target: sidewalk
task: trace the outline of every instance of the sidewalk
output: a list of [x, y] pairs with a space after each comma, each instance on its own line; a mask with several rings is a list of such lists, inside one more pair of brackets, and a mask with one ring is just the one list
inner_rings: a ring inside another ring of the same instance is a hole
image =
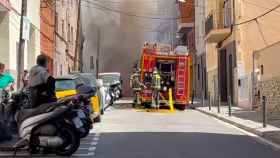
[[257, 111], [246, 110], [238, 107], [232, 107], [232, 116], [228, 116], [228, 107], [223, 105], [220, 109], [220, 113], [218, 113], [218, 111], [217, 107], [211, 107], [211, 111], [210, 112], [209, 107], [196, 107], [196, 110], [219, 119], [225, 122], [229, 123], [242, 129], [255, 134], [280, 145], [280, 120], [268, 120], [267, 123], [268, 123], [266, 128], [263, 128], [262, 120], [262, 116], [261, 112]]

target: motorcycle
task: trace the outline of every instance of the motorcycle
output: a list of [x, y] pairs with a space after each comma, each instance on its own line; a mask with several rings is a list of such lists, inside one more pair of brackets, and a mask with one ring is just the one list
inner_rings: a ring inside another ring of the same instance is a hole
[[53, 152], [59, 156], [70, 156], [77, 151], [80, 145], [80, 134], [79, 130], [83, 125], [83, 124], [75, 109], [77, 105], [75, 103], [80, 102], [78, 101], [84, 98], [80, 95], [69, 97], [54, 103], [49, 103], [41, 105], [36, 108], [32, 109], [27, 109], [22, 107], [20, 102], [18, 102], [22, 96], [22, 93], [13, 95], [8, 104], [9, 114], [14, 114], [18, 129], [19, 141], [17, 142], [11, 147], [4, 148], [4, 150], [10, 149], [14, 151], [16, 156], [16, 152], [18, 149], [27, 148], [31, 154], [34, 154], [40, 152], [40, 149], [47, 150]]
[[92, 109], [90, 108], [93, 107], [89, 104], [91, 104], [91, 96], [94, 96], [98, 89], [87, 86], [84, 85], [77, 88], [77, 93], [79, 94], [83, 94], [88, 96], [86, 97], [82, 97], [84, 98], [80, 99], [78, 103], [76, 103], [78, 106], [76, 110], [78, 115], [81, 120], [83, 124], [83, 128], [81, 129], [80, 130], [80, 138], [84, 138], [88, 135], [90, 131], [93, 127], [93, 121], [91, 118]]

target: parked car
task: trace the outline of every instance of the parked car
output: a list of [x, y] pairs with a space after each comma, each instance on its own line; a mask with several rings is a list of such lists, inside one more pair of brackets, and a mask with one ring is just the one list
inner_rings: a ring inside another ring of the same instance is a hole
[[[77, 94], [77, 90], [75, 89], [81, 85], [89, 85], [96, 88], [96, 79], [89, 80], [87, 76], [89, 75], [83, 75], [75, 73], [76, 74], [72, 74], [61, 76], [56, 78], [56, 96], [57, 98], [61, 98]], [[92, 96], [91, 100], [91, 104], [93, 112], [93, 116], [94, 122], [99, 122], [101, 121], [100, 98], [98, 90], [97, 91], [96, 95]]]
[[101, 93], [99, 85], [97, 84], [98, 82], [95, 76], [96, 75], [94, 75], [91, 73], [85, 73], [84, 73], [75, 72], [71, 74], [74, 74], [80, 77], [86, 84], [87, 85], [88, 85], [94, 88], [98, 89], [97, 94], [99, 101], [99, 110], [102, 115], [104, 112], [104, 104], [102, 100], [102, 96], [103, 94]]
[[101, 112], [104, 112], [106, 108], [112, 105], [113, 103], [113, 99], [115, 99], [111, 97], [109, 91], [108, 87], [104, 86], [103, 81], [102, 79], [98, 79], [97, 82], [97, 84], [99, 88], [99, 90], [101, 94], [100, 96], [101, 96], [103, 111]]
[[104, 85], [109, 89], [110, 88], [114, 87], [114, 91], [116, 99], [118, 99], [122, 97], [122, 83], [121, 74], [118, 72], [111, 72], [107, 73], [100, 73], [98, 74], [98, 78], [103, 80]]

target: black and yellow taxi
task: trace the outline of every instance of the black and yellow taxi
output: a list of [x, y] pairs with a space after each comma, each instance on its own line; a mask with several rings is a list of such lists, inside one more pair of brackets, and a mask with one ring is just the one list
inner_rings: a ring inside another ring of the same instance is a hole
[[[93, 87], [97, 89], [96, 79], [93, 74], [89, 73], [72, 73], [74, 74], [70, 74], [62, 76], [56, 78], [56, 96], [57, 98], [61, 98], [77, 94], [76, 88], [81, 85], [87, 85]], [[101, 117], [100, 98], [98, 91], [94, 96], [91, 97], [91, 107], [93, 111], [93, 117], [95, 122], [99, 122], [101, 121]]]

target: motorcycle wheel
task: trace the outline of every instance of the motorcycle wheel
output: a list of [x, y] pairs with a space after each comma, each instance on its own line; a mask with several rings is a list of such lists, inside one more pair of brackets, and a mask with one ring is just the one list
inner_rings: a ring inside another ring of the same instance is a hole
[[80, 134], [80, 138], [84, 138], [88, 136], [90, 131], [90, 123], [85, 123], [84, 121], [84, 124], [85, 132]]
[[60, 131], [59, 131], [61, 135], [65, 142], [64, 142], [63, 146], [59, 148], [56, 152], [56, 155], [61, 156], [70, 156], [75, 153], [78, 149], [80, 145], [80, 139], [79, 135], [75, 132], [74, 133], [75, 129], [72, 127], [66, 126], [62, 126], [64, 127], [61, 127]]
[[30, 139], [29, 148], [29, 152], [32, 154], [38, 154], [40, 152], [39, 141], [37, 136], [33, 136], [33, 134]]

